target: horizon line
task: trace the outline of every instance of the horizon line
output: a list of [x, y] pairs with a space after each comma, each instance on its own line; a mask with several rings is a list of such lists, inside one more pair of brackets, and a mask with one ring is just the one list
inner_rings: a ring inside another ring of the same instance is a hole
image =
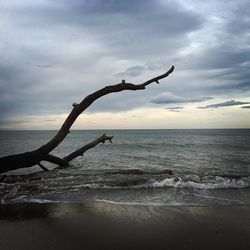
[[[120, 130], [234, 130], [243, 130], [250, 129], [250, 127], [245, 127], [247, 128], [117, 128], [111, 129], [113, 128], [103, 129], [71, 129], [71, 131], [103, 131]], [[59, 129], [0, 129], [0, 131], [59, 131]]]

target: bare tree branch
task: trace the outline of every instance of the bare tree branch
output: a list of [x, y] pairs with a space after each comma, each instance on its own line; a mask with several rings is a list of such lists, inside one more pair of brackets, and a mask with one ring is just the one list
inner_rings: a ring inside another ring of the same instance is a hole
[[64, 161], [62, 158], [55, 156], [51, 154], [48, 154], [44, 159], [44, 161], [46, 161], [57, 165], [60, 166], [64, 167], [68, 165], [68, 162]]
[[112, 142], [113, 136], [106, 136], [104, 133], [102, 136], [87, 144], [63, 158], [60, 158], [56, 156], [49, 154], [46, 156], [44, 160], [48, 162], [56, 164], [60, 166], [67, 166], [69, 162], [79, 156], [83, 156], [84, 153], [88, 150], [92, 148], [101, 143], [106, 143], [104, 142], [109, 141], [111, 144]]
[[88, 150], [94, 147], [100, 143], [105, 143], [105, 141], [109, 140], [111, 144], [112, 142], [113, 136], [106, 136], [104, 133], [103, 135], [95, 140], [88, 144], [87, 144], [74, 152], [63, 158], [64, 161], [69, 162], [75, 158], [79, 156], [81, 156]]

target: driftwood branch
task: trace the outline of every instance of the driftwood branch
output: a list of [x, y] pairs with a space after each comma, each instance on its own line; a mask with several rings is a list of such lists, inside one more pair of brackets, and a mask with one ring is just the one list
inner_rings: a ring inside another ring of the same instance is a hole
[[[73, 108], [60, 129], [56, 135], [47, 143], [34, 151], [2, 157], [0, 159], [0, 173], [20, 168], [30, 167], [34, 165], [39, 165], [42, 160], [46, 159], [54, 160], [49, 154], [52, 150], [56, 148], [64, 139], [70, 131], [71, 127], [79, 115], [91, 105], [95, 101], [101, 97], [111, 93], [120, 92], [126, 90], [134, 90], [132, 91], [141, 90], [145, 90], [146, 86], [152, 83], [159, 83], [159, 80], [165, 78], [175, 70], [173, 65], [167, 72], [159, 76], [153, 78], [145, 82], [138, 84], [127, 83], [124, 81], [115, 85], [107, 86], [89, 95], [83, 99], [81, 103], [78, 104], [76, 103], [73, 104]], [[78, 154], [75, 152], [66, 157], [70, 160], [72, 154]], [[85, 150], [84, 146], [81, 150]]]
[[88, 144], [87, 144], [74, 152], [63, 158], [64, 161], [69, 162], [73, 160], [74, 159], [79, 156], [83, 156], [84, 153], [88, 150], [94, 147], [100, 143], [105, 143], [105, 141], [110, 141], [111, 144], [112, 142], [113, 136], [106, 136], [105, 134], [100, 137]]
[[45, 171], [50, 171], [48, 169], [39, 162], [40, 163], [37, 163], [38, 167], [39, 165], [41, 169]]
[[44, 162], [45, 161], [55, 164], [59, 166], [65, 167], [68, 166], [68, 162], [65, 161], [61, 158], [51, 154], [49, 154], [44, 158]]
[[111, 144], [112, 142], [113, 136], [106, 136], [104, 133], [104, 135], [85, 145], [79, 149], [64, 157], [65, 158], [60, 158], [56, 156], [49, 154], [48, 154], [44, 160], [49, 162], [52, 163], [56, 164], [60, 166], [67, 166], [69, 163], [71, 161], [79, 156], [83, 156], [84, 153], [88, 150], [92, 148], [101, 143], [106, 143], [104, 142], [109, 141]]

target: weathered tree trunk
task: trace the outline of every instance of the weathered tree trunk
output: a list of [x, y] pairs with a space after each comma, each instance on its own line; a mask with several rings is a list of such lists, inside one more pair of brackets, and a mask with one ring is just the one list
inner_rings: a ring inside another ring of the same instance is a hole
[[161, 75], [151, 79], [143, 83], [139, 84], [125, 83], [125, 80], [121, 83], [114, 85], [107, 86], [89, 95], [83, 99], [81, 103], [77, 104], [73, 104], [73, 108], [58, 132], [49, 142], [37, 149], [32, 151], [23, 153], [6, 156], [0, 158], [0, 173], [21, 168], [31, 167], [35, 165], [39, 165], [43, 170], [47, 170], [41, 163], [41, 161], [45, 161], [49, 162], [54, 163], [60, 166], [67, 166], [70, 161], [79, 156], [83, 154], [84, 152], [100, 143], [105, 143], [106, 139], [107, 140], [111, 141], [113, 137], [106, 136], [105, 134], [94, 141], [84, 146], [76, 151], [65, 157], [61, 158], [51, 155], [50, 152], [58, 146], [64, 139], [70, 131], [71, 127], [79, 115], [86, 109], [96, 100], [105, 95], [126, 90], [144, 90], [146, 86], [154, 82], [159, 83], [159, 80], [166, 78], [169, 74], [173, 72], [175, 66], [172, 66], [167, 72]]

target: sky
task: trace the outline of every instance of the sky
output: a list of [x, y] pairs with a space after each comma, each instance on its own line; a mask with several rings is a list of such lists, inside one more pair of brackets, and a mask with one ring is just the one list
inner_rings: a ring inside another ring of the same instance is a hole
[[74, 129], [127, 129], [208, 128], [250, 128], [250, 0], [210, 0], [204, 1], [192, 0], [40, 0], [1, 0], [0, 5], [0, 129], [58, 129], [72, 109], [72, 103], [78, 103], [87, 95], [107, 85], [119, 83], [124, 79], [128, 82], [138, 84], [167, 71], [174, 64], [176, 69], [168, 78], [161, 80], [159, 84], [152, 84], [143, 91], [125, 91], [108, 95], [98, 100], [80, 116], [73, 126]]

